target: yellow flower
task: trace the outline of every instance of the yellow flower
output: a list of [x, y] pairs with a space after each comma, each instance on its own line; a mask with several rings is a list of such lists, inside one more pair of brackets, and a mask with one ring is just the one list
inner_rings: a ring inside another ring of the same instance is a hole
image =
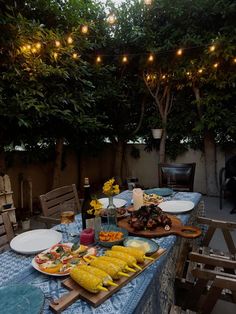
[[119, 186], [120, 185], [114, 185], [115, 181], [115, 179], [113, 178], [109, 180], [104, 183], [103, 188], [103, 193], [108, 196], [112, 196], [118, 194], [119, 194], [120, 191]]
[[95, 216], [99, 216], [101, 212], [101, 210], [103, 206], [101, 202], [98, 201], [100, 200], [94, 199], [90, 202], [91, 207], [94, 207], [86, 211], [90, 214], [94, 214]]

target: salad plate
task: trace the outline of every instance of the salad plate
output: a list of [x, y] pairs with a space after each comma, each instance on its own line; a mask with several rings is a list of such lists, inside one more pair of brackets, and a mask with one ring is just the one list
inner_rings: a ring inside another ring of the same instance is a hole
[[19, 253], [24, 254], [35, 254], [49, 248], [53, 245], [59, 243], [62, 239], [62, 234], [52, 229], [35, 229], [37, 230], [33, 230], [22, 233], [18, 235], [11, 240], [10, 245], [11, 249]]
[[163, 202], [158, 205], [162, 210], [164, 212], [172, 214], [176, 214], [188, 212], [194, 208], [194, 203], [191, 201], [175, 200], [171, 200], [173, 201], [167, 201]]
[[92, 247], [88, 247], [83, 245], [78, 245], [71, 243], [64, 243], [60, 244], [57, 244], [46, 250], [40, 253], [34, 257], [31, 263], [34, 268], [38, 271], [42, 273], [47, 275], [58, 276], [63, 276], [68, 275], [71, 269], [75, 266], [81, 264], [86, 264], [84, 257], [91, 255], [96, 255], [96, 249]]

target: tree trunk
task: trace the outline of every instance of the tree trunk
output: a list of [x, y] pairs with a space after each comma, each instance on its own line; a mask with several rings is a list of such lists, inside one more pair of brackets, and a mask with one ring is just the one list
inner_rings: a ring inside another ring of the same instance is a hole
[[60, 186], [61, 182], [61, 170], [62, 156], [63, 148], [64, 138], [58, 138], [56, 142], [56, 146], [55, 149], [56, 157], [54, 165], [53, 178], [52, 189], [54, 189]]
[[205, 163], [206, 183], [206, 192], [208, 196], [214, 196], [218, 195], [218, 191], [216, 181], [217, 174], [216, 165], [216, 147], [214, 138], [213, 134], [209, 131], [206, 131], [204, 135], [204, 143]]
[[[208, 130], [206, 130], [205, 129], [203, 142], [204, 146], [205, 164], [206, 186], [206, 191], [207, 195], [211, 196], [215, 196], [218, 195], [217, 182], [216, 158], [216, 147], [214, 137], [212, 133]], [[202, 109], [200, 103], [201, 98], [200, 93], [200, 89], [194, 85], [193, 84], [193, 89], [195, 96], [196, 100], [198, 101], [197, 106], [198, 114], [200, 120], [202, 117]]]
[[165, 161], [165, 153], [166, 141], [167, 131], [166, 133], [166, 128], [163, 128], [162, 136], [161, 138], [159, 152], [159, 163], [164, 163]]

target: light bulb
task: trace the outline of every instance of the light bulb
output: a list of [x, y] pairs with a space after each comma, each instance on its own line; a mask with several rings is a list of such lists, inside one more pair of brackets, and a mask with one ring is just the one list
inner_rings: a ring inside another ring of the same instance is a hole
[[151, 5], [152, 4], [152, 0], [144, 0], [144, 3], [147, 5]]
[[217, 68], [219, 65], [219, 63], [216, 63], [212, 66], [215, 68]]
[[73, 40], [71, 36], [70, 35], [67, 39], [68, 44], [72, 44], [73, 42]]
[[198, 72], [198, 73], [202, 73], [203, 71], [203, 69], [199, 69]]
[[36, 53], [37, 49], [36, 51], [36, 48], [32, 48], [31, 51], [32, 53]]
[[165, 79], [166, 77], [166, 75], [162, 75], [162, 79]]
[[56, 52], [54, 52], [53, 55], [56, 60], [58, 56], [58, 53]]
[[84, 35], [85, 34], [88, 32], [88, 26], [87, 25], [83, 25], [81, 29], [81, 31]]
[[58, 47], [60, 47], [61, 44], [60, 41], [56, 40], [55, 42], [55, 46]]
[[40, 49], [41, 47], [41, 43], [36, 43], [36, 45], [35, 45], [37, 49]]
[[128, 59], [127, 56], [123, 56], [122, 61], [123, 63], [127, 63]]
[[73, 53], [72, 56], [72, 58], [77, 59], [78, 58], [78, 54], [77, 53]]
[[216, 49], [215, 45], [211, 45], [213, 46], [210, 46], [209, 50], [212, 52], [215, 51], [215, 47]]
[[178, 49], [176, 53], [178, 56], [181, 56], [183, 52], [183, 50], [182, 49]]
[[101, 61], [101, 57], [99, 56], [97, 56], [96, 61], [98, 63], [102, 62]]
[[149, 62], [153, 62], [154, 58], [152, 54], [150, 54], [148, 58], [148, 60]]
[[234, 58], [234, 63], [236, 63], [236, 58]]
[[26, 47], [28, 48], [26, 49], [31, 49], [31, 45], [28, 44]]

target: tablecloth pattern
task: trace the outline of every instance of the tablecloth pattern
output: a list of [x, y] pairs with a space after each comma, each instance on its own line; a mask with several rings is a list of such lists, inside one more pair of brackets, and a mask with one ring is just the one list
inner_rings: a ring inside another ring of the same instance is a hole
[[[94, 308], [87, 304], [85, 301], [79, 300], [74, 303], [63, 312], [65, 314], [83, 314], [100, 313], [119, 314], [144, 313], [167, 314], [170, 306], [174, 300], [174, 291], [173, 287], [175, 275], [175, 267], [181, 239], [175, 236], [152, 239], [167, 250], [166, 254], [115, 294], [98, 307]], [[44, 314], [52, 313], [48, 306], [51, 299], [57, 298], [68, 291], [61, 285], [61, 281], [66, 277], [57, 277], [45, 275], [40, 273], [31, 266], [31, 261], [34, 256], [27, 256], [16, 253], [11, 250], [0, 254], [0, 285], [3, 286], [14, 283], [30, 283], [35, 286], [40, 287], [46, 296], [43, 312]], [[195, 205], [195, 209], [189, 213], [178, 215], [184, 225], [195, 220], [196, 213], [204, 210], [201, 201], [201, 193], [180, 192], [171, 197], [165, 197], [166, 200], [172, 199], [177, 200], [188, 200], [193, 201]], [[63, 242], [74, 242], [79, 240], [71, 236], [68, 233], [78, 233], [81, 229], [81, 216], [77, 215], [75, 222], [68, 225], [58, 225], [52, 229], [62, 230]], [[117, 196], [126, 200], [129, 206], [133, 192], [128, 191], [124, 191]]]

